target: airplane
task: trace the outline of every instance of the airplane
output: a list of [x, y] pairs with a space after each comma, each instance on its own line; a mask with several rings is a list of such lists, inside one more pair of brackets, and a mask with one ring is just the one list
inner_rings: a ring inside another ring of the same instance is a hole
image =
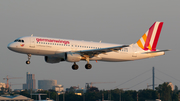
[[160, 56], [165, 54], [165, 51], [170, 51], [168, 50], [160, 50], [156, 49], [156, 48], [161, 31], [163, 24], [163, 22], [155, 22], [143, 36], [135, 43], [129, 44], [130, 45], [116, 44], [98, 42], [82, 41], [66, 39], [52, 38], [44, 37], [40, 37], [31, 35], [31, 36], [20, 37], [15, 40], [15, 41], [8, 44], [7, 48], [12, 51], [24, 54], [27, 54], [28, 58], [28, 59], [25, 64], [30, 64], [30, 61], [31, 55], [35, 55], [44, 56], [45, 62], [50, 63], [58, 63], [64, 61], [71, 62], [75, 64], [71, 65], [73, 70], [77, 70], [79, 67], [76, 63], [82, 60], [88, 61], [87, 62], [85, 66], [86, 69], [92, 69], [92, 65], [88, 62], [92, 61], [97, 61], [116, 62], [131, 61], [136, 60], [155, 57]]

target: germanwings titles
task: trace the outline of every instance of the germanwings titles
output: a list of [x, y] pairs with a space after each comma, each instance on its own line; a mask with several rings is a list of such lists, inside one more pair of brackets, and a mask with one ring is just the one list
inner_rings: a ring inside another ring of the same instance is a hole
[[160, 34], [163, 24], [163, 22], [155, 22], [143, 36], [135, 43], [129, 45], [115, 44], [96, 42], [80, 41], [76, 40], [62, 39], [52, 38], [42, 37], [32, 36], [34, 35], [17, 38], [14, 42], [9, 43], [7, 47], [12, 51], [28, 55], [28, 59], [25, 64], [30, 64], [30, 61], [31, 55], [35, 55], [44, 56], [46, 62], [49, 63], [58, 63], [63, 61], [72, 62], [73, 62], [72, 69], [77, 71], [78, 67], [79, 66], [75, 63], [81, 61], [79, 60], [83, 60], [87, 61], [87, 64], [85, 66], [86, 69], [92, 69], [92, 65], [88, 62], [90, 61], [103, 61], [116, 62], [129, 61], [142, 59], [154, 57], [164, 55], [166, 51], [170, 51], [168, 50], [157, 50], [156, 48]]

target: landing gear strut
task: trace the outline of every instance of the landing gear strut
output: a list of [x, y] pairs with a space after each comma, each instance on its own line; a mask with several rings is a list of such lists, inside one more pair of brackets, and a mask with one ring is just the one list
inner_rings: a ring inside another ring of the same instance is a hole
[[89, 57], [86, 58], [87, 64], [85, 66], [86, 69], [91, 69], [92, 67], [92, 66], [89, 62]]
[[26, 64], [30, 64], [30, 62], [31, 54], [27, 54], [28, 56], [28, 61], [27, 59]]
[[72, 64], [72, 69], [75, 70], [76, 70], [80, 67], [74, 62], [73, 66]]

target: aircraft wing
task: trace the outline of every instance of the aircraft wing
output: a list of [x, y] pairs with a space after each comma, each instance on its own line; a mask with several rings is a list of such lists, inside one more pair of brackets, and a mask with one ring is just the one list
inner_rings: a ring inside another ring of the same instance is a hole
[[76, 51], [82, 55], [88, 55], [89, 57], [93, 57], [95, 55], [101, 54], [101, 53], [105, 54], [107, 52], [116, 51], [120, 50], [125, 47], [129, 47], [129, 45], [124, 45], [120, 46], [110, 47], [105, 48], [97, 49], [86, 50]]

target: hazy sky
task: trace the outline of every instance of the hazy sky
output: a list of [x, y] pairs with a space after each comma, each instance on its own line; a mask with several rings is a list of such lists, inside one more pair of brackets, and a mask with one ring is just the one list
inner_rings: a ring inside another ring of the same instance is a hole
[[[136, 86], [133, 86], [151, 77], [152, 73], [150, 69], [154, 66], [157, 69], [179, 80], [172, 79], [168, 76], [156, 71], [155, 76], [162, 80], [155, 79], [155, 84], [162, 84], [163, 82], [171, 82], [180, 88], [180, 66], [179, 55], [180, 46], [179, 48], [180, 11], [179, 0], [170, 1], [168, 0], [88, 0], [58, 0], [54, 1], [50, 0], [1, 0], [0, 7], [0, 50], [0, 82], [7, 82], [2, 79], [8, 75], [11, 77], [25, 77], [22, 79], [11, 79], [10, 82], [14, 84], [25, 83], [26, 81], [26, 71], [36, 75], [35, 76], [36, 80], [51, 79], [56, 79], [58, 83], [64, 85], [64, 88], [80, 85], [81, 89], [85, 87], [85, 83], [92, 82], [111, 82], [115, 81], [117, 83], [105, 84], [95, 84], [93, 85], [101, 89], [111, 89], [148, 70], [150, 71], [135, 79], [118, 87], [119, 88], [127, 88], [132, 87], [133, 90], [145, 89], [147, 85], [152, 83], [152, 78]], [[126, 62], [90, 62], [93, 66], [91, 70], [86, 70], [84, 66], [87, 63], [84, 61], [78, 62], [79, 68], [76, 72], [71, 67], [73, 63], [64, 62], [56, 64], [49, 64], [44, 61], [44, 57], [36, 56], [32, 56], [30, 65], [26, 65], [27, 55], [16, 53], [9, 50], [7, 48], [8, 43], [12, 42], [17, 38], [23, 36], [28, 36], [32, 34], [36, 36], [54, 37], [59, 38], [94, 41], [98, 42], [102, 39], [102, 42], [124, 44], [122, 43], [128, 44], [135, 43], [148, 29], [155, 21], [163, 21], [164, 23], [157, 47], [159, 49], [172, 49], [172, 51], [166, 53], [166, 55], [149, 59]], [[11, 88], [22, 88], [22, 85], [15, 85]]]

